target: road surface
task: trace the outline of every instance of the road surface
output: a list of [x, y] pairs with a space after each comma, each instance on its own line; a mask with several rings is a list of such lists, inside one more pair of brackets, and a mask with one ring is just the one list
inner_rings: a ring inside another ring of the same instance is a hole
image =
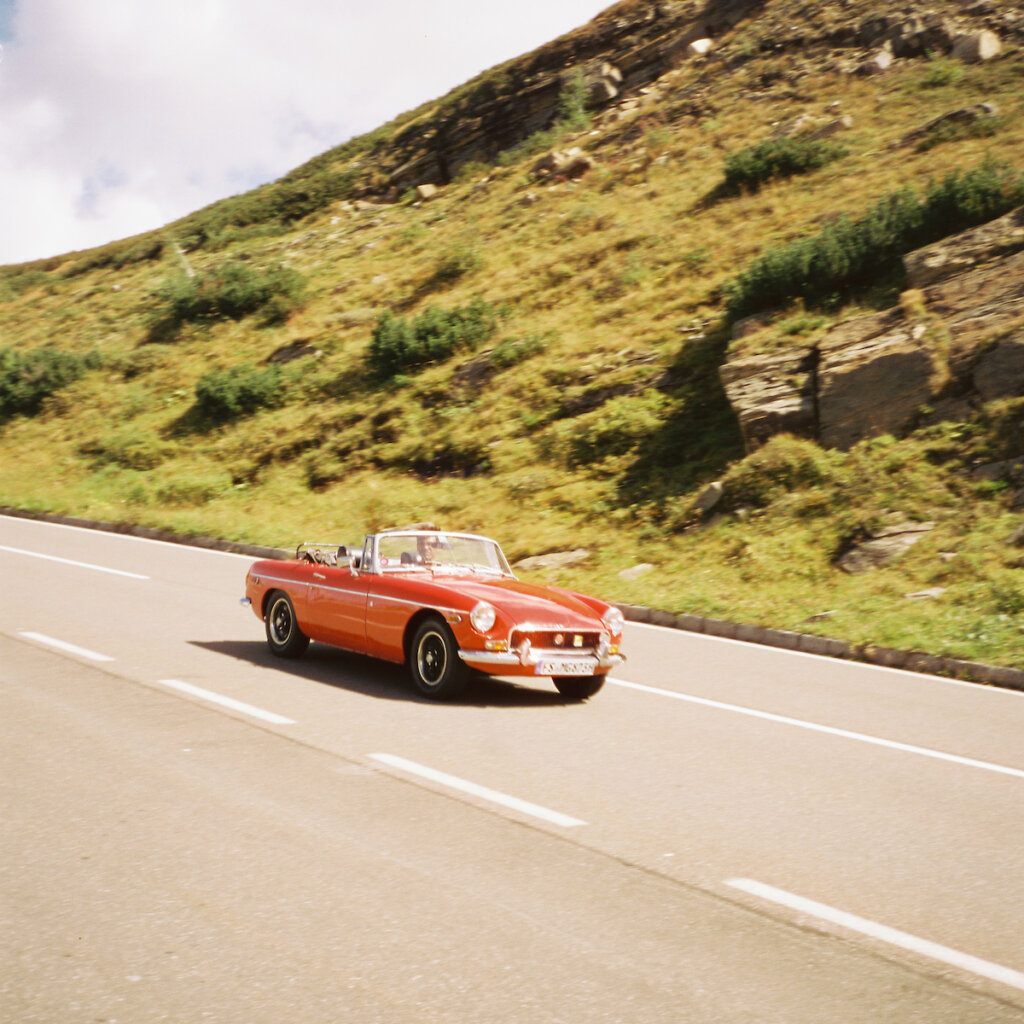
[[1024, 695], [639, 625], [627, 626], [627, 662], [593, 701], [565, 704], [546, 679], [531, 686], [480, 680], [454, 705], [417, 698], [403, 670], [314, 644], [298, 663], [270, 658], [258, 619], [238, 605], [249, 558], [0, 516], [0, 1020], [7, 1022], [631, 1022], [1023, 1022], [1024, 1013]]

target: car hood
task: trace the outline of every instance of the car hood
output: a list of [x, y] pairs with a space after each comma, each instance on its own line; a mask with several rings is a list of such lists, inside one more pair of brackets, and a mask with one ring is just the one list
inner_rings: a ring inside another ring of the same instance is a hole
[[510, 616], [518, 623], [528, 622], [536, 626], [548, 625], [573, 629], [593, 629], [600, 625], [600, 614], [578, 597], [568, 591], [507, 578], [484, 579], [460, 577], [447, 579], [443, 577], [433, 579], [434, 585], [477, 601], [486, 601]]

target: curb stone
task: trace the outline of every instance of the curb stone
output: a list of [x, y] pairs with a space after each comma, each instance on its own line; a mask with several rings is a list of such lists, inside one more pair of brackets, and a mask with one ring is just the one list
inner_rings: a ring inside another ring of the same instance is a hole
[[[939, 676], [1024, 692], [1024, 670], [871, 645], [854, 645], [826, 637], [737, 623], [685, 613], [677, 614], [627, 604], [615, 603], [628, 621], [656, 625], [668, 628], [838, 659], [859, 661], [880, 666]], [[168, 530], [143, 527], [126, 523], [110, 523], [52, 513], [30, 511], [0, 506], [0, 515], [132, 536], [175, 544], [250, 556], [255, 558], [288, 559], [294, 555], [291, 550], [179, 534]]]
[[261, 558], [286, 559], [293, 557], [294, 552], [290, 550], [228, 541], [212, 538], [179, 534], [173, 531], [146, 527], [125, 523], [111, 523], [51, 513], [30, 511], [0, 506], [0, 515], [98, 531], [133, 536], [146, 539]]
[[872, 645], [855, 645], [836, 639], [778, 629], [741, 624], [684, 613], [674, 615], [637, 606], [616, 603], [628, 621], [658, 625], [683, 631], [697, 633], [831, 658], [855, 661], [917, 673], [948, 677], [958, 680], [1024, 692], [1024, 670]]

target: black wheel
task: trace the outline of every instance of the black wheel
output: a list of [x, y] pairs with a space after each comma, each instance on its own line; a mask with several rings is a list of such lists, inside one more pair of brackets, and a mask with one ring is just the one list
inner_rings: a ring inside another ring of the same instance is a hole
[[603, 687], [605, 680], [605, 674], [589, 676], [565, 676], [553, 677], [552, 680], [559, 693], [572, 700], [585, 700], [595, 695]]
[[409, 663], [413, 682], [422, 693], [433, 699], [446, 700], [458, 695], [463, 689], [469, 676], [466, 667], [459, 657], [457, 644], [450, 630], [441, 618], [431, 617], [420, 624], [413, 637], [409, 655]]
[[309, 639], [299, 628], [292, 603], [287, 594], [282, 591], [273, 591], [268, 599], [265, 621], [267, 641], [271, 652], [278, 657], [296, 658], [302, 655], [309, 644]]

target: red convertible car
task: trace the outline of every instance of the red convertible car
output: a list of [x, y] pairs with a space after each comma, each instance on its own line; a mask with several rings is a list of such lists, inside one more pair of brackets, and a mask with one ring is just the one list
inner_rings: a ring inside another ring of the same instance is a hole
[[360, 550], [341, 545], [302, 543], [290, 561], [261, 560], [249, 569], [243, 601], [264, 623], [270, 652], [281, 657], [299, 657], [312, 640], [408, 666], [417, 689], [433, 699], [448, 699], [461, 691], [471, 670], [504, 677], [548, 676], [562, 695], [579, 701], [597, 694], [609, 669], [624, 660], [620, 652], [624, 618], [618, 609], [603, 601], [562, 589], [525, 583], [515, 578], [497, 542], [482, 536], [429, 529], [401, 529], [367, 535]]

